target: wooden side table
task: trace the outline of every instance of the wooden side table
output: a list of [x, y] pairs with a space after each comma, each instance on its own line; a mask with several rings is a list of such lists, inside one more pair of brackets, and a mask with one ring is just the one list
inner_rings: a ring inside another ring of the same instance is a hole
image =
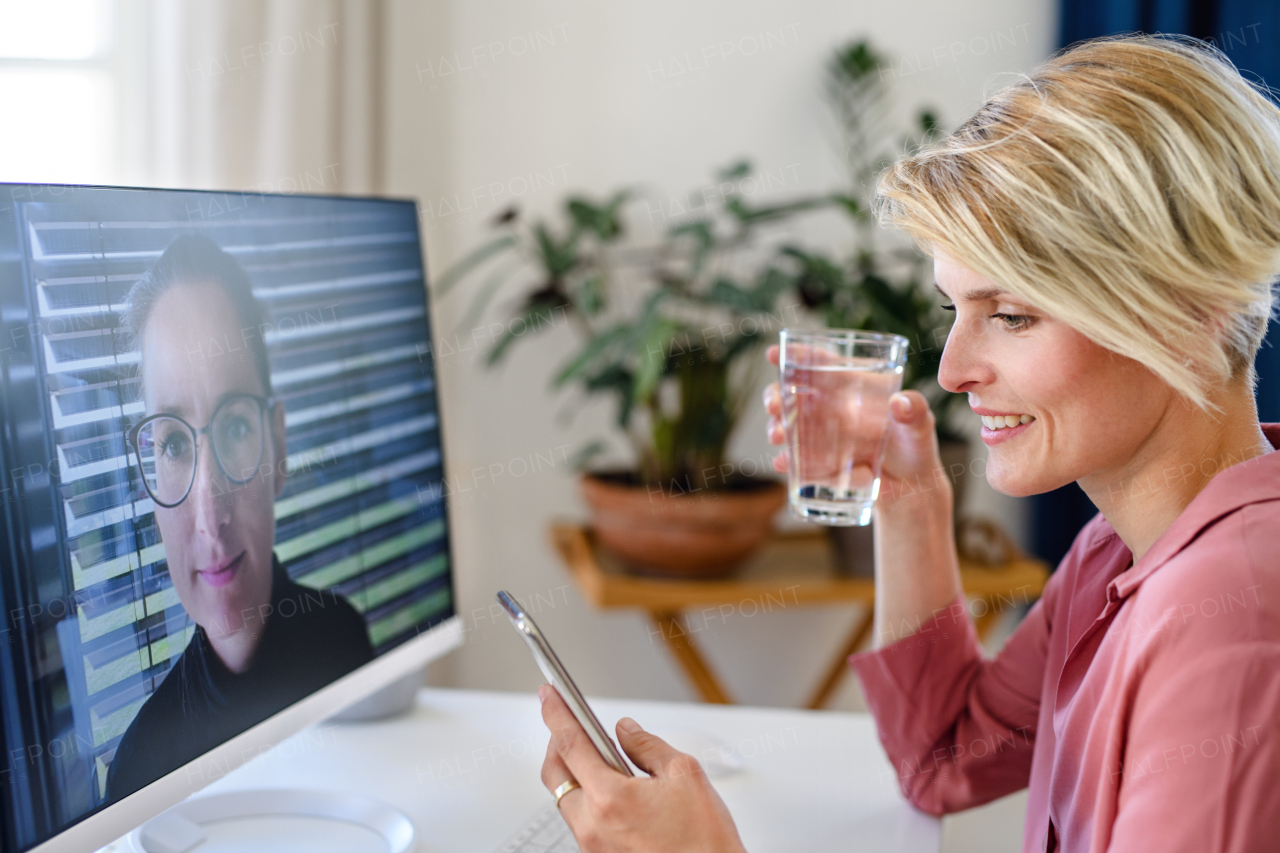
[[[677, 580], [628, 574], [614, 557], [597, 546], [589, 526], [564, 522], [551, 525], [552, 541], [584, 596], [599, 608], [637, 608], [647, 611], [668, 647], [705, 702], [727, 704], [733, 702], [685, 630], [680, 627], [680, 612], [693, 608], [740, 607], [751, 601], [763, 611], [778, 607], [827, 604], [860, 603], [866, 606], [808, 702], [807, 708], [820, 709], [832, 695], [849, 668], [845, 659], [859, 649], [872, 630], [875, 583], [869, 578], [842, 577], [835, 574], [824, 530], [779, 533], [732, 579], [708, 581]], [[1033, 601], [1040, 596], [1050, 571], [1043, 562], [1018, 554], [1012, 562], [1000, 567], [981, 566], [960, 558], [963, 589], [971, 600], [971, 611], [981, 601], [986, 607], [974, 620], [979, 636], [984, 638], [998, 614], [1006, 607]]]

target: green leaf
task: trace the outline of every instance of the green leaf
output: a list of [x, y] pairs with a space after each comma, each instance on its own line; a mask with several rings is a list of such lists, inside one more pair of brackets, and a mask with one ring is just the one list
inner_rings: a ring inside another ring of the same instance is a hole
[[636, 348], [639, 364], [632, 390], [633, 403], [639, 403], [648, 399], [655, 391], [659, 380], [666, 371], [670, 351], [667, 345], [683, 328], [678, 324], [663, 317], [656, 317], [647, 324]]
[[577, 261], [576, 238], [571, 236], [561, 245], [556, 242], [543, 223], [539, 223], [533, 228], [544, 267], [553, 279], [560, 279], [573, 268]]
[[792, 278], [774, 267], [770, 267], [762, 274], [759, 282], [751, 291], [752, 301], [759, 311], [765, 312], [771, 311], [778, 296], [793, 284]]
[[598, 206], [581, 197], [570, 197], [566, 204], [566, 209], [576, 229], [593, 234], [603, 242], [608, 242], [622, 235], [623, 227], [620, 217], [620, 207], [631, 194], [629, 190], [619, 190], [603, 205]]
[[706, 259], [715, 243], [713, 224], [709, 219], [699, 219], [678, 224], [672, 227], [667, 234], [673, 239], [678, 239], [682, 237], [689, 237], [694, 240], [696, 248], [691, 267], [691, 276], [696, 278], [702, 270]]
[[720, 278], [713, 283], [706, 296], [706, 301], [724, 306], [739, 312], [749, 313], [760, 310], [755, 303], [752, 294], [728, 279]]
[[660, 288], [648, 297], [630, 329], [629, 344], [633, 359], [638, 365], [631, 391], [632, 405], [642, 403], [653, 393], [659, 379], [665, 371], [669, 354], [667, 343], [679, 329], [677, 325], [663, 317], [659, 312], [662, 304], [669, 296], [669, 291]]
[[486, 279], [473, 299], [466, 313], [455, 328], [455, 333], [474, 328], [480, 317], [499, 287], [507, 278], [506, 272], [502, 270], [496, 270]]
[[936, 113], [927, 109], [920, 112], [918, 118], [918, 123], [922, 133], [926, 136], [932, 136], [941, 131], [940, 120]]
[[458, 282], [491, 258], [516, 245], [518, 241], [515, 234], [507, 234], [481, 245], [467, 254], [435, 280], [435, 290], [438, 296], [442, 296]]
[[752, 173], [753, 167], [749, 160], [744, 159], [736, 162], [720, 170], [716, 176], [719, 181], [735, 181], [745, 177]]
[[884, 64], [883, 58], [876, 53], [867, 40], [861, 40], [851, 43], [837, 50], [832, 59], [832, 73], [850, 83], [858, 83], [864, 81], [874, 72], [878, 73], [879, 68]]
[[722, 360], [729, 363], [743, 353], [760, 345], [765, 342], [764, 337], [757, 329], [737, 335], [725, 353]]
[[592, 366], [595, 361], [610, 349], [626, 339], [631, 330], [624, 324], [618, 324], [609, 330], [594, 337], [584, 347], [553, 379], [553, 387], [560, 387], [569, 381], [576, 378]]
[[662, 289], [658, 289], [647, 298], [637, 315], [632, 327], [634, 337], [633, 343], [637, 342], [648, 333], [647, 329], [657, 316], [661, 304], [670, 296], [669, 291]]
[[611, 391], [617, 395], [619, 404], [615, 425], [624, 430], [628, 427], [634, 399], [632, 391], [634, 383], [634, 376], [631, 371], [617, 364], [607, 366], [598, 373], [589, 377], [583, 385], [588, 393]]
[[576, 308], [585, 316], [594, 316], [605, 308], [605, 284], [602, 274], [593, 274], [585, 278], [573, 290], [573, 300]]
[[[530, 332], [555, 326], [555, 310], [564, 307], [560, 304], [544, 303], [530, 303], [504, 326], [504, 330], [486, 355], [486, 366], [492, 366], [499, 362], [509, 347], [516, 341]], [[517, 333], [514, 328], [516, 319], [523, 321], [520, 327], [521, 331]]]
[[742, 224], [752, 224], [789, 217], [793, 214], [826, 206], [833, 202], [827, 197], [809, 198], [787, 203], [753, 208], [745, 204], [740, 198], [735, 196], [726, 201], [725, 209]]
[[868, 214], [860, 201], [856, 198], [848, 195], [840, 194], [833, 194], [831, 197], [832, 202], [844, 209], [847, 214], [855, 220], [863, 220]]

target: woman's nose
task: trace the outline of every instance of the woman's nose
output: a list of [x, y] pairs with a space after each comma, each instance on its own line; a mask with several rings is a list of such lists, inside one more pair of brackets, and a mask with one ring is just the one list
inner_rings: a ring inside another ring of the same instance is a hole
[[940, 361], [937, 379], [940, 386], [949, 392], [964, 393], [982, 384], [991, 382], [991, 371], [983, 356], [982, 326], [963, 318], [957, 318], [948, 334]]
[[194, 481], [187, 501], [191, 503], [199, 531], [215, 536], [230, 521], [230, 483], [222, 473], [215, 459], [209, 442], [200, 442]]

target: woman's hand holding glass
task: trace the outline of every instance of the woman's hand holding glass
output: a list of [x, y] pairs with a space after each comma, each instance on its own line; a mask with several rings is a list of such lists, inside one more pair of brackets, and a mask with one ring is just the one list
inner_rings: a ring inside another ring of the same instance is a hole
[[[883, 512], [908, 504], [919, 507], [925, 502], [940, 501], [939, 510], [950, 512], [952, 497], [951, 486], [943, 474], [936, 437], [935, 418], [922, 394], [916, 390], [896, 392], [888, 398], [889, 420], [887, 443], [880, 473], [881, 480], [877, 506]], [[861, 448], [867, 459], [855, 457], [851, 478], [853, 485], [869, 484], [874, 476], [869, 462], [879, 442], [867, 439], [883, 427], [884, 413], [867, 412], [834, 405], [823, 412], [830, 421], [824, 428], [801, 430], [799, 434], [812, 437], [795, 449], [802, 454], [801, 463], [806, 470], [836, 472], [842, 460], [842, 448]], [[779, 383], [774, 382], [764, 390], [764, 404], [769, 417], [767, 429], [770, 443], [781, 445], [786, 443], [782, 395]], [[785, 474], [789, 467], [788, 450], [784, 449], [773, 461], [774, 470]], [[773, 345], [767, 351], [768, 360], [776, 366], [779, 361], [779, 346]]]

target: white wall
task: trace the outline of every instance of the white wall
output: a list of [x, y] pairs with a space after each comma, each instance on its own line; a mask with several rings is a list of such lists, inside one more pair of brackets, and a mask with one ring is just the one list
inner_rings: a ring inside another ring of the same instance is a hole
[[[489, 0], [485, 2], [392, 0], [386, 19], [384, 192], [420, 199], [430, 264], [437, 273], [483, 236], [485, 220], [516, 196], [526, 210], [547, 211], [570, 189], [599, 194], [624, 183], [646, 186], [654, 208], [636, 210], [643, 227], [660, 226], [674, 196], [707, 184], [713, 169], [743, 155], [788, 182], [782, 193], [830, 189], [842, 179], [830, 121], [821, 98], [821, 64], [833, 46], [863, 34], [900, 60], [892, 75], [904, 109], [932, 103], [950, 126], [968, 114], [1003, 76], [1029, 69], [1049, 54], [1054, 39], [1056, 4], [1048, 0], [892, 3], [840, 0], [602, 3], [589, 0]], [[450, 480], [462, 488], [452, 506], [459, 610], [468, 621], [468, 643], [431, 674], [438, 683], [501, 689], [531, 689], [542, 679], [512, 631], [490, 615], [489, 604], [500, 587], [543, 602], [541, 622], [588, 694], [690, 700], [694, 695], [639, 613], [595, 611], [578, 594], [548, 544], [547, 525], [554, 518], [584, 518], [583, 506], [563, 455], [608, 430], [608, 406], [590, 405], [568, 426], [556, 419], [568, 402], [546, 392], [550, 370], [575, 343], [565, 329], [519, 346], [504, 368], [486, 373], [471, 350], [439, 359]], [[799, 704], [846, 632], [852, 611], [833, 607], [733, 618], [702, 637], [704, 647], [737, 698], [754, 704]], [[1020, 538], [1025, 537], [1024, 506], [981, 485], [970, 494], [973, 509], [998, 517]], [[733, 459], [767, 454], [761, 413], [753, 411], [733, 443]], [[467, 303], [465, 296], [435, 304], [436, 337], [451, 340]], [[800, 236], [838, 246], [843, 232], [817, 219]], [[502, 320], [509, 298], [485, 319]], [[847, 690], [840, 703], [857, 701]]]

